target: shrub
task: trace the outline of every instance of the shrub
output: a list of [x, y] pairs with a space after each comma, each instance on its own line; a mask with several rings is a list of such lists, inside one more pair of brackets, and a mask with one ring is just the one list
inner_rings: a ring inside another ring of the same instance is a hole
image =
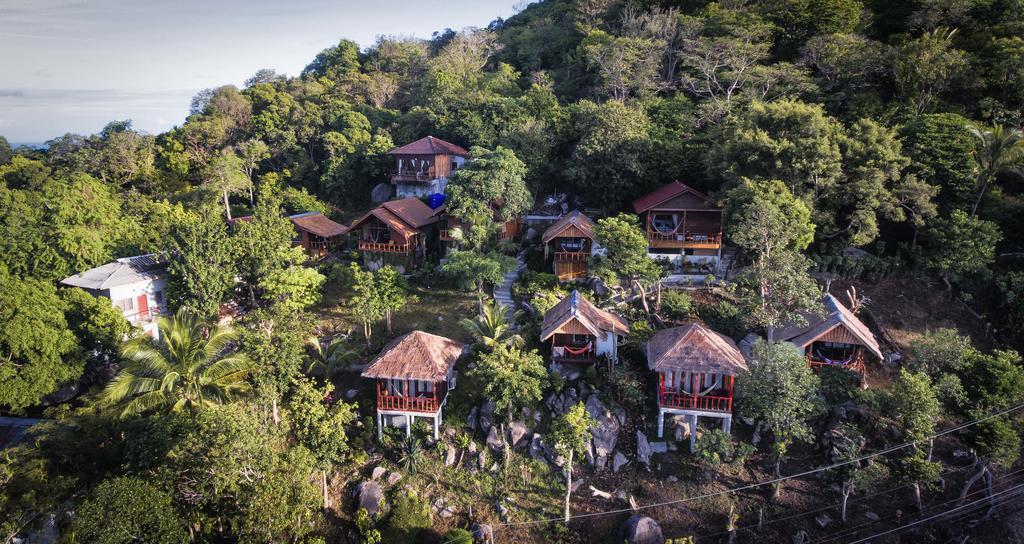
[[683, 320], [691, 317], [692, 307], [692, 298], [687, 292], [672, 290], [663, 293], [661, 304], [661, 308], [664, 315], [670, 319], [677, 320]]
[[827, 366], [820, 369], [819, 373], [819, 377], [821, 381], [821, 390], [829, 404], [839, 404], [851, 399], [856, 395], [860, 379], [858, 375], [849, 369], [831, 366]]
[[443, 540], [445, 544], [473, 544], [473, 538], [471, 533], [465, 529], [457, 528], [453, 528], [444, 535]]
[[77, 510], [73, 526], [76, 541], [104, 544], [125, 544], [136, 542], [166, 543], [171, 544], [187, 541], [185, 522], [179, 515], [172, 503], [172, 495], [144, 479], [135, 477], [118, 477], [101, 482]]
[[[711, 431], [705, 432], [696, 439], [695, 444], [694, 452], [697, 458], [704, 464], [710, 466], [732, 461], [735, 454], [735, 450], [730, 433], [715, 429]], [[691, 431], [696, 433], [696, 428]]]
[[393, 501], [392, 511], [387, 520], [386, 526], [382, 532], [382, 542], [395, 543], [404, 543], [415, 542], [421, 532], [431, 526], [429, 505], [413, 491], [408, 489], [401, 489]]
[[627, 337], [627, 342], [633, 345], [638, 346], [648, 341], [654, 333], [652, 326], [646, 321], [641, 320], [635, 321], [630, 325], [630, 331]]
[[744, 333], [745, 329], [739, 307], [728, 301], [723, 300], [710, 304], [705, 304], [697, 306], [697, 313], [700, 319], [706, 323], [711, 329], [731, 337], [739, 337]]
[[622, 361], [610, 369], [606, 381], [616, 402], [622, 404], [629, 410], [635, 412], [641, 411], [645, 407], [646, 399], [645, 386], [639, 373], [626, 362]]

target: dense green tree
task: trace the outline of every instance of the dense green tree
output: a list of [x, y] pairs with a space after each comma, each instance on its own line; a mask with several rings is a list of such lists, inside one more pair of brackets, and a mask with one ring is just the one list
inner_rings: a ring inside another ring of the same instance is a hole
[[524, 351], [518, 348], [499, 345], [491, 351], [483, 355], [472, 372], [483, 384], [482, 393], [495, 404], [495, 413], [501, 416], [500, 435], [504, 444], [504, 469], [507, 474], [511, 458], [511, 445], [506, 433], [506, 425], [511, 423], [523, 408], [531, 408], [541, 400], [544, 386], [547, 380], [547, 372], [543, 364], [541, 356], [535, 351]]
[[243, 191], [251, 191], [252, 180], [246, 176], [243, 160], [231, 149], [226, 148], [219, 153], [213, 156], [209, 161], [204, 175], [205, 181], [210, 189], [222, 195], [223, 203], [227, 220], [231, 221], [232, 217], [229, 200], [229, 196]]
[[956, 208], [965, 209], [973, 202], [977, 168], [972, 159], [976, 141], [970, 132], [968, 119], [953, 113], [919, 115], [899, 129], [904, 152], [911, 161], [907, 171], [914, 174], [917, 178], [940, 188], [938, 200], [945, 210]]
[[42, 199], [46, 203], [45, 228], [49, 231], [48, 236], [68, 267], [65, 271], [68, 275], [108, 263], [114, 256], [115, 251], [132, 229], [121, 213], [121, 200], [112, 188], [85, 174], [72, 174], [68, 179], [52, 179], [45, 184], [42, 190]]
[[665, 49], [664, 41], [644, 37], [616, 36], [597, 30], [589, 33], [582, 42], [582, 48], [589, 65], [596, 70], [600, 81], [598, 89], [601, 94], [620, 101], [635, 96], [641, 96], [653, 92], [658, 86], [660, 65], [659, 52]]
[[947, 282], [956, 280], [969, 275], [985, 272], [995, 259], [996, 244], [1002, 239], [1002, 234], [996, 224], [970, 215], [961, 210], [955, 210], [949, 215], [926, 232], [928, 242], [925, 256], [926, 266], [936, 272]]
[[169, 259], [167, 297], [172, 309], [186, 309], [205, 318], [211, 318], [217, 315], [221, 304], [227, 297], [235, 282], [234, 251], [227, 230], [227, 225], [213, 208], [205, 207], [194, 213], [188, 213], [172, 228], [164, 249]]
[[532, 197], [525, 183], [526, 166], [515, 154], [512, 150], [499, 146], [492, 151], [478, 147], [471, 148], [471, 160], [462, 168], [453, 173], [447, 186], [447, 193], [450, 199], [448, 209], [454, 215], [464, 220], [476, 215], [489, 213], [492, 205], [498, 207], [498, 220], [510, 220], [519, 216], [530, 209], [532, 205]]
[[483, 306], [483, 310], [479, 315], [472, 319], [465, 318], [460, 321], [460, 325], [472, 336], [479, 345], [488, 350], [493, 349], [499, 345], [508, 345], [522, 348], [523, 338], [513, 332], [509, 319], [509, 308], [496, 301]]
[[205, 327], [201, 321], [184, 312], [179, 312], [173, 317], [158, 317], [159, 340], [155, 341], [148, 337], [141, 337], [128, 341], [123, 348], [123, 366], [119, 373], [108, 383], [103, 392], [103, 401], [115, 405], [123, 403], [120, 410], [121, 416], [168, 410], [176, 412], [185, 411], [194, 415], [197, 411], [228, 402], [251, 390], [245, 379], [253, 370], [253, 364], [244, 354], [235, 352], [224, 353], [237, 336], [230, 328], [219, 326]]
[[6, 362], [0, 365], [0, 406], [15, 412], [36, 404], [63, 384], [79, 378], [84, 368], [83, 359], [76, 355], [77, 344], [65, 318], [67, 306], [51, 283], [30, 278], [22, 279], [11, 274], [0, 264], [0, 357]]
[[558, 452], [566, 458], [564, 471], [566, 479], [566, 491], [564, 503], [564, 520], [567, 524], [570, 519], [570, 503], [573, 484], [572, 479], [574, 458], [575, 454], [588, 450], [592, 436], [592, 428], [595, 422], [586, 409], [583, 403], [579, 402], [565, 413], [557, 417], [553, 423], [551, 432], [552, 442]]
[[643, 306], [648, 313], [646, 298], [647, 287], [659, 280], [663, 274], [661, 266], [647, 256], [648, 243], [646, 234], [644, 233], [636, 216], [631, 214], [621, 213], [616, 216], [599, 219], [593, 228], [595, 241], [605, 250], [604, 256], [592, 259], [593, 268], [592, 273], [613, 285], [623, 280], [640, 293]]
[[[792, 444], [797, 441], [806, 442], [812, 439], [812, 431], [808, 421], [817, 412], [817, 400], [816, 391], [819, 380], [810, 369], [801, 353], [792, 344], [767, 342], [760, 340], [752, 348], [750, 369], [737, 378], [737, 411], [744, 417], [750, 418], [763, 429], [773, 433], [772, 451], [774, 466], [773, 474], [777, 479], [780, 475], [781, 463]], [[778, 497], [781, 492], [781, 481], [775, 485], [774, 495]]]
[[279, 306], [272, 306], [247, 313], [238, 329], [240, 350], [252, 361], [254, 369], [251, 376], [256, 388], [256, 396], [260, 405], [269, 407], [271, 418], [275, 424], [280, 422], [279, 405], [301, 375], [306, 358], [306, 340], [310, 335], [314, 325], [313, 317], [308, 314]]
[[811, 37], [824, 34], [846, 33], [854, 30], [860, 21], [863, 4], [860, 0], [770, 0], [758, 6], [764, 13], [767, 19], [779, 27], [777, 39], [788, 47], [793, 49], [802, 45]]
[[645, 176], [647, 172], [647, 159], [651, 143], [649, 135], [650, 121], [642, 109], [617, 101], [611, 101], [601, 104], [583, 100], [570, 107], [572, 139], [572, 146], [565, 175], [574, 182], [581, 197], [586, 201], [610, 210], [619, 206], [650, 187], [651, 183]]
[[76, 510], [71, 529], [76, 540], [101, 544], [129, 544], [139, 542], [150, 542], [156, 544], [176, 544], [187, 540], [186, 522], [180, 515], [174, 505], [172, 493], [141, 477], [116, 477], [100, 483]]
[[324, 468], [321, 473], [323, 501], [323, 508], [329, 508], [329, 495], [327, 483], [327, 467], [342, 460], [348, 449], [345, 427], [356, 418], [356, 406], [334, 399], [332, 393], [334, 388], [330, 381], [321, 388], [308, 379], [297, 380], [289, 404], [294, 433], [299, 442], [309, 449]]
[[972, 126], [968, 128], [977, 139], [973, 156], [978, 172], [978, 179], [976, 183], [976, 195], [971, 210], [972, 217], [977, 214], [978, 207], [988, 188], [996, 179], [999, 174], [1006, 171], [1015, 170], [1019, 171], [1024, 164], [1024, 134], [1019, 130], [997, 125], [990, 129], [983, 129]]
[[8, 188], [38, 190], [42, 188], [51, 176], [52, 171], [44, 162], [20, 155], [13, 155], [0, 166], [0, 178]]
[[925, 113], [934, 109], [934, 105], [950, 87], [952, 82], [959, 78], [967, 65], [965, 53], [953, 46], [953, 39], [957, 31], [939, 27], [897, 47], [893, 54], [893, 63], [894, 81], [901, 96], [909, 101], [917, 114]]
[[132, 326], [125, 318], [120, 309], [112, 305], [107, 297], [96, 297], [79, 288], [60, 289], [59, 296], [66, 305], [64, 315], [69, 327], [76, 338], [83, 358], [95, 365], [107, 365], [117, 360], [121, 343], [132, 331]]

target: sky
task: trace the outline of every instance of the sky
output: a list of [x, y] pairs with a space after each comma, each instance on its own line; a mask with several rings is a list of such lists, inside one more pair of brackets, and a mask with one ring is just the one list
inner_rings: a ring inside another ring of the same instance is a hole
[[0, 0], [0, 134], [13, 143], [39, 143], [67, 133], [92, 134], [112, 120], [132, 119], [135, 128], [155, 134], [183, 123], [192, 97], [201, 89], [228, 84], [239, 86], [259, 69], [269, 68], [294, 77], [322, 50], [346, 38], [368, 47], [380, 34], [429, 38], [432, 32], [447, 28], [484, 27], [495, 18], [512, 16], [516, 0], [17, 0]]

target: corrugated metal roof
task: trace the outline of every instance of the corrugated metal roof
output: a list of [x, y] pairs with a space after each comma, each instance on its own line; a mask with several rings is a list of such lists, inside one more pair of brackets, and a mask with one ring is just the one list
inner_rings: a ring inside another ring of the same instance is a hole
[[122, 285], [126, 285], [146, 280], [152, 280], [163, 276], [166, 272], [167, 263], [157, 254], [148, 254], [144, 255], [121, 258], [113, 262], [64, 278], [60, 283], [71, 286], [94, 290], [105, 290]]

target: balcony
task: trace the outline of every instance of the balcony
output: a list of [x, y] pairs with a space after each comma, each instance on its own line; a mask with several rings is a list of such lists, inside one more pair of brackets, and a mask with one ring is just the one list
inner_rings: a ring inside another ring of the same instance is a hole
[[552, 360], [557, 363], [592, 363], [597, 360], [597, 356], [593, 341], [582, 345], [576, 345], [568, 344], [552, 346]]
[[566, 252], [562, 251], [554, 253], [554, 260], [560, 262], [586, 262], [590, 255], [588, 252]]
[[677, 233], [664, 233], [648, 229], [647, 236], [649, 243], [652, 247], [669, 248], [718, 249], [721, 245], [722, 237], [721, 233], [687, 233], [683, 234]]
[[357, 246], [359, 251], [375, 253], [392, 253], [399, 254], [410, 253], [412, 246], [410, 243], [405, 243], [399, 244], [392, 241], [386, 242], [374, 242], [360, 239]]
[[660, 391], [660, 407], [715, 412], [731, 413], [732, 409], [732, 397], [727, 395], [707, 395], [705, 396], [688, 394], [679, 392]]
[[435, 392], [433, 396], [406, 396], [387, 394], [378, 382], [377, 387], [377, 409], [387, 411], [419, 412], [430, 413], [436, 413], [445, 402], [447, 393], [442, 384], [437, 384], [436, 388], [442, 390], [438, 392], [435, 388]]
[[394, 183], [428, 183], [438, 178], [437, 177], [435, 169], [431, 166], [426, 172], [413, 170], [393, 171], [390, 176], [391, 181]]
[[814, 370], [826, 367], [844, 368], [853, 372], [862, 373], [865, 369], [865, 361], [862, 353], [858, 351], [849, 362], [835, 361], [831, 361], [821, 357], [815, 356], [809, 353], [805, 355], [808, 365]]

